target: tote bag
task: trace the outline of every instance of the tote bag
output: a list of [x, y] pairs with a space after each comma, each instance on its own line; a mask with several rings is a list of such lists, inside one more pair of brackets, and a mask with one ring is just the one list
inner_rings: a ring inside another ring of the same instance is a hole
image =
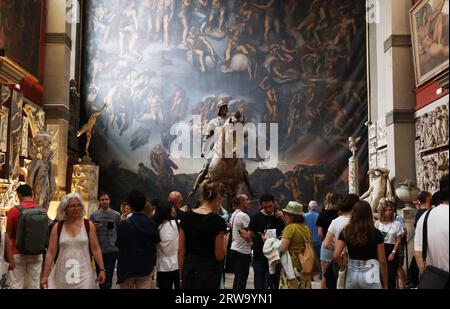
[[5, 236], [5, 232], [1, 232], [1, 236], [0, 257], [0, 289], [9, 289], [8, 278], [9, 263], [4, 260], [4, 256]]

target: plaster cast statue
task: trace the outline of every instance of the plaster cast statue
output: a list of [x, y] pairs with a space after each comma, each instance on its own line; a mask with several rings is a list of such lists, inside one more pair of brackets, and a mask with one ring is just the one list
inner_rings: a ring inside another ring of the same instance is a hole
[[17, 197], [16, 190], [20, 184], [18, 180], [13, 180], [8, 186], [6, 191], [4, 192], [0, 201], [0, 208], [9, 210], [9, 209], [13, 207], [19, 203], [19, 201]]
[[48, 209], [53, 196], [56, 190], [55, 175], [54, 177], [52, 162], [53, 152], [50, 147], [51, 137], [48, 133], [38, 134], [38, 138], [34, 138], [35, 146], [38, 150], [38, 152], [31, 162], [31, 166], [30, 171], [27, 177], [27, 182], [33, 189], [33, 199], [39, 203], [43, 208]]
[[84, 134], [86, 134], [86, 140], [87, 138], [85, 149], [85, 153], [88, 158], [89, 156], [89, 151], [88, 151], [91, 139], [93, 133], [93, 129], [98, 117], [106, 110], [107, 104], [104, 104], [102, 108], [101, 109], [94, 112], [90, 117], [88, 121], [77, 133], [77, 137], [79, 137]]
[[72, 185], [72, 192], [76, 192], [80, 194], [81, 195], [83, 199], [88, 199], [88, 177], [81, 167], [82, 166], [76, 165], [73, 166]]
[[357, 144], [359, 141], [361, 137], [355, 137], [351, 136], [350, 138], [349, 136], [349, 148], [352, 153], [352, 156], [355, 157], [356, 157], [357, 148]]
[[436, 115], [435, 120], [435, 128], [436, 140], [438, 145], [447, 144], [448, 142], [448, 114], [447, 110], [446, 105], [442, 105], [444, 106], [438, 106], [435, 111]]
[[374, 213], [378, 212], [378, 208], [379, 202], [381, 198], [386, 198], [394, 201], [394, 197], [389, 179], [389, 169], [376, 167], [369, 170], [368, 173], [370, 182], [370, 186], [367, 192], [366, 192], [359, 198], [368, 202], [371, 206], [372, 210]]
[[28, 121], [31, 129], [32, 135], [33, 138], [37, 136], [40, 133], [45, 131], [44, 123], [45, 113], [43, 110], [37, 109], [32, 106], [33, 105], [28, 104], [24, 104], [23, 109], [23, 110], [27, 116]]

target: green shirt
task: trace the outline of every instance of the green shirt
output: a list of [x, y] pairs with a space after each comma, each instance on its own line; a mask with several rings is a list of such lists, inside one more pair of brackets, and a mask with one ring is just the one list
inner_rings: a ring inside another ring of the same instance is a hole
[[311, 239], [311, 232], [309, 228], [304, 224], [293, 223], [295, 224], [290, 224], [285, 227], [282, 234], [282, 238], [290, 240], [290, 244], [288, 248], [288, 251], [290, 255], [293, 267], [300, 268], [300, 265], [298, 257], [299, 253], [304, 251], [305, 247], [305, 240]]

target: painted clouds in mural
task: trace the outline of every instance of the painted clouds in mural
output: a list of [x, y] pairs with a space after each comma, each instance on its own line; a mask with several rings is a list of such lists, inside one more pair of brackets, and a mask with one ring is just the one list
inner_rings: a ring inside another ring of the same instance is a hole
[[[83, 101], [87, 115], [107, 103], [108, 109], [97, 123], [93, 143], [92, 157], [101, 165], [100, 186], [122, 198], [130, 188], [142, 188], [152, 197], [162, 197], [173, 188], [188, 193], [205, 160], [201, 158], [181, 159], [172, 158], [168, 150], [175, 137], [169, 133], [173, 124], [182, 121], [189, 123], [193, 131], [207, 124], [217, 113], [217, 103], [221, 100], [229, 101], [230, 112], [240, 111], [248, 123], [278, 123], [279, 162], [276, 168], [268, 169], [255, 159], [246, 162], [257, 195], [270, 190], [283, 202], [290, 199], [306, 201], [313, 198], [321, 201], [328, 191], [346, 192], [347, 159], [351, 154], [347, 148], [348, 136], [363, 136], [358, 156], [364, 161], [367, 157], [365, 123], [367, 116], [366, 100], [365, 12], [364, 1], [342, 0], [281, 1], [277, 0], [140, 0], [134, 1], [100, 0], [86, 2], [86, 18], [84, 50]], [[365, 161], [361, 167], [363, 180], [367, 165]], [[193, 115], [201, 116], [199, 124], [193, 120]]]

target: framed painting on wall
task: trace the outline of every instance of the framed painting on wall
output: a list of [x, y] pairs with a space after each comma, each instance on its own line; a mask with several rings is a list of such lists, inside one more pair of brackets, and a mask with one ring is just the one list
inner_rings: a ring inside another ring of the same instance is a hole
[[4, 50], [6, 57], [24, 69], [33, 76], [38, 79], [43, 78], [42, 74], [45, 27], [45, 8], [46, 0], [32, 0], [28, 1], [4, 0], [0, 2], [0, 49]]
[[439, 75], [446, 69], [448, 69], [449, 61], [449, 0], [420, 0], [410, 11], [410, 18], [415, 74], [416, 88], [422, 85], [426, 82]]

